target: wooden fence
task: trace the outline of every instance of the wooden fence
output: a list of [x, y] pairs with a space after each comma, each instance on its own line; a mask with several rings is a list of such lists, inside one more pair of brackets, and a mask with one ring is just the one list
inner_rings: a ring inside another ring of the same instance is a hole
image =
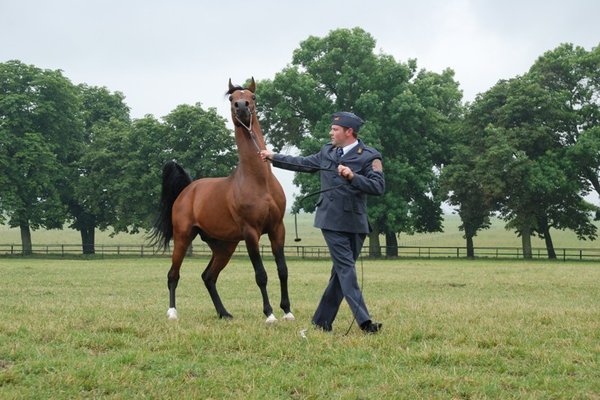
[[[406, 246], [399, 246], [397, 250], [398, 258], [467, 258], [466, 247]], [[144, 245], [96, 245], [94, 257], [109, 257], [120, 256], [143, 257], [167, 257], [171, 253], [162, 251], [155, 247]], [[33, 245], [32, 252], [33, 256], [65, 257], [82, 255], [82, 244], [54, 244], [52, 245]], [[285, 255], [290, 258], [309, 259], [329, 259], [329, 253], [326, 246], [305, 246], [291, 245], [285, 247]], [[522, 249], [518, 247], [475, 247], [475, 254], [476, 258], [523, 259]], [[600, 248], [555, 248], [557, 259], [564, 260], [577, 260], [600, 261]], [[23, 254], [21, 244], [0, 244], [0, 256], [19, 256]], [[205, 245], [194, 244], [190, 255], [200, 257], [211, 255], [210, 249]], [[533, 248], [532, 258], [537, 259], [548, 259], [546, 248]], [[240, 243], [233, 257], [246, 257], [245, 246]], [[261, 246], [261, 252], [264, 257], [271, 257], [270, 245]], [[381, 258], [391, 258], [386, 253], [387, 247], [380, 247]], [[370, 257], [369, 248], [365, 246], [362, 253], [363, 257]]]

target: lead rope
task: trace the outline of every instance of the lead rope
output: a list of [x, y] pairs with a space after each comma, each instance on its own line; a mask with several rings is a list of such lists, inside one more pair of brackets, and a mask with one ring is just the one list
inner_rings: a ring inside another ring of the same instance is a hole
[[[250, 125], [248, 126], [241, 121], [236, 114], [235, 117], [238, 122], [245, 128], [246, 128], [257, 150], [257, 154], [259, 154], [261, 150], [254, 133], [252, 129], [252, 117], [250, 120]], [[321, 190], [313, 192], [301, 197], [301, 201], [306, 198], [332, 190], [336, 189], [346, 184], [347, 183], [345, 183], [338, 185]], [[361, 272], [361, 278], [360, 289], [361, 293], [363, 292], [364, 280], [364, 273], [363, 258], [360, 254]], [[349, 333], [357, 317], [354, 316], [346, 332], [343, 336], [347, 336]], [[298, 241], [302, 240], [298, 237], [297, 230], [297, 219], [295, 218], [296, 237], [294, 241]], [[314, 169], [328, 171], [335, 171], [335, 169], [329, 168], [322, 168], [318, 167]], [[306, 330], [301, 330], [300, 335], [304, 338], [306, 338], [305, 334]], [[294, 165], [295, 164], [278, 161], [283, 164]]]
[[[260, 147], [256, 139], [256, 137], [252, 129], [252, 118], [250, 118], [250, 125], [248, 126], [241, 121], [235, 113], [235, 117], [238, 122], [245, 128], [246, 128], [256, 148], [257, 152], [257, 155], [261, 151]], [[254, 115], [254, 111], [252, 111], [251, 115]]]

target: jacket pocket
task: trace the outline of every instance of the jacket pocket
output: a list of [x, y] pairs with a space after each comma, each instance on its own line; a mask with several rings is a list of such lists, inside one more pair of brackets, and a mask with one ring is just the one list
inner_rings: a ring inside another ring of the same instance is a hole
[[348, 198], [344, 199], [344, 211], [349, 212], [351, 212], [355, 214], [363, 214], [365, 211], [365, 204], [361, 201], [357, 199], [351, 199]]

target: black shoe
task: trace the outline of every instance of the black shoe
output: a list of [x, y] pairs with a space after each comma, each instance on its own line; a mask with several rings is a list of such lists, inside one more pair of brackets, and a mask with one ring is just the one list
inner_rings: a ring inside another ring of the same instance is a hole
[[332, 326], [330, 325], [321, 325], [313, 322], [313, 325], [316, 329], [321, 330], [325, 332], [331, 332], [332, 330]]
[[377, 322], [373, 322], [369, 320], [360, 325], [361, 331], [362, 329], [364, 333], [369, 334], [374, 334], [379, 332], [382, 328], [382, 323]]

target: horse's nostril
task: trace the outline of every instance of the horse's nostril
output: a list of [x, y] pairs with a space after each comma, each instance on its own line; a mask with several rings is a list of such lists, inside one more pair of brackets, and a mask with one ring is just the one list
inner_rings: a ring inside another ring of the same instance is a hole
[[247, 108], [249, 106], [249, 102], [247, 101], [245, 103]]

